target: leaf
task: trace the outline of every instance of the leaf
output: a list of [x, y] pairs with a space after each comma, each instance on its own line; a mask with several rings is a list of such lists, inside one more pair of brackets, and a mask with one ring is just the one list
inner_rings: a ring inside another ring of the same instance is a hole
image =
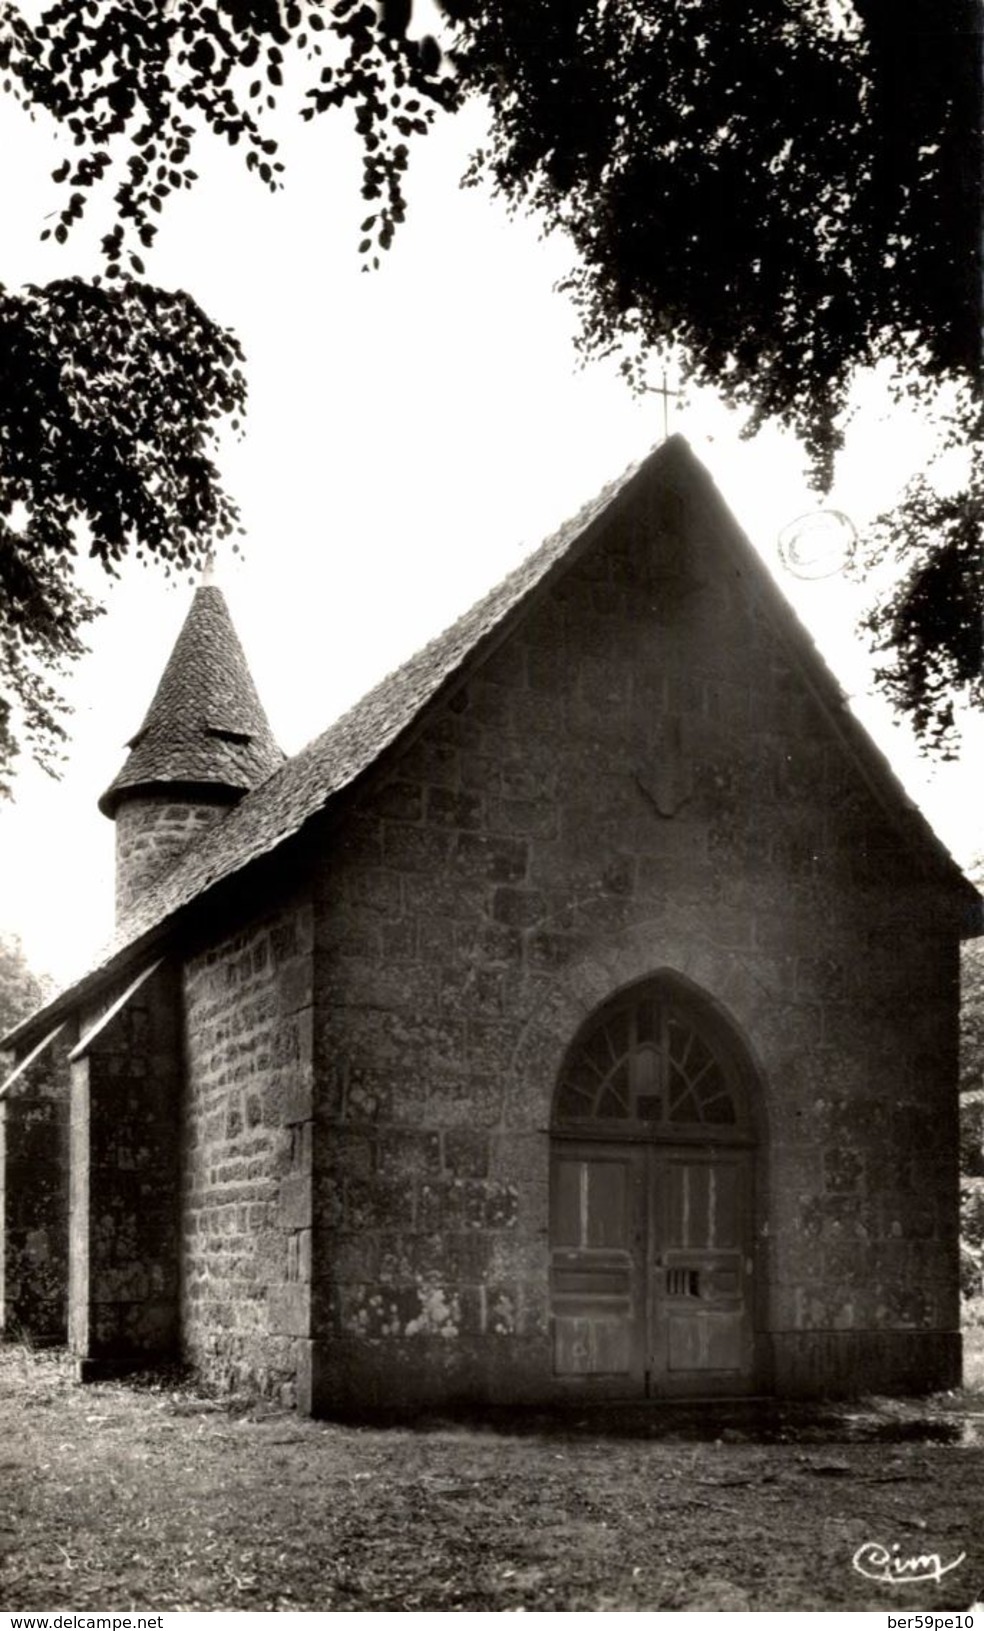
[[[812, 482], [822, 491], [832, 480], [852, 379], [861, 367], [918, 357], [912, 401], [924, 408], [938, 387], [980, 392], [979, 61], [966, 42], [977, 36], [978, 0], [907, 0], [905, 7], [855, 0], [850, 29], [837, 25], [833, 7], [806, 0], [748, 0], [740, 8], [678, 0], [620, 0], [619, 5], [441, 0], [453, 32], [453, 55], [445, 61], [437, 36], [412, 37], [410, 1], [184, 0], [46, 0], [29, 37], [15, 29], [5, 48], [18, 90], [52, 115], [77, 148], [73, 183], [87, 198], [122, 159], [127, 181], [111, 197], [125, 234], [102, 239], [113, 277], [168, 193], [147, 189], [148, 166], [164, 163], [176, 191], [196, 180], [184, 162], [200, 129], [273, 158], [266, 118], [276, 112], [287, 65], [326, 35], [332, 61], [296, 97], [304, 119], [341, 107], [353, 115], [366, 167], [353, 181], [368, 202], [386, 198], [385, 227], [371, 223], [381, 247], [406, 216], [403, 174], [437, 112], [483, 96], [491, 134], [469, 163], [465, 183], [487, 182], [511, 204], [534, 208], [546, 229], [562, 228], [572, 243], [576, 268], [561, 286], [578, 310], [581, 355], [612, 356], [629, 388], [647, 391], [646, 358], [672, 348], [689, 377], [746, 414], [749, 433], [772, 421], [799, 437]], [[887, 653], [881, 682], [929, 740], [951, 741], [954, 699], [980, 700], [980, 685], [965, 676], [974, 645], [962, 612], [933, 629], [928, 608], [943, 577], [924, 574], [934, 556], [930, 512], [907, 507], [905, 531], [929, 541], [906, 590], [876, 631]], [[156, 51], [183, 55], [184, 71], [174, 79], [151, 68]], [[66, 231], [83, 211], [73, 201], [59, 222]], [[52, 173], [57, 183], [73, 175], [64, 160]], [[262, 179], [272, 188], [281, 169], [272, 162]], [[971, 598], [954, 578], [960, 607]]]
[[[81, 631], [96, 614], [96, 606], [77, 586], [74, 573], [75, 529], [83, 524], [91, 540], [91, 553], [111, 573], [130, 546], [167, 566], [189, 559], [187, 540], [221, 536], [235, 521], [235, 509], [222, 491], [209, 451], [214, 442], [213, 419], [232, 409], [239, 421], [246, 391], [235, 337], [216, 327], [187, 295], [152, 289], [121, 274], [119, 233], [114, 230], [103, 242], [109, 263], [99, 286], [68, 278], [14, 295], [0, 289], [0, 347], [8, 345], [18, 361], [0, 398], [0, 439], [5, 455], [0, 477], [0, 513], [4, 471], [32, 468], [32, 526], [46, 547], [33, 557], [27, 597], [10, 576], [10, 564], [0, 546], [0, 667], [5, 694], [16, 697], [23, 715], [23, 740], [47, 764], [64, 732], [59, 722], [60, 695], [44, 676], [56, 675], [82, 651]], [[0, 705], [0, 787], [15, 743]], [[126, 263], [142, 276], [143, 261], [130, 251]], [[71, 359], [71, 365], [52, 370], [52, 357]]]

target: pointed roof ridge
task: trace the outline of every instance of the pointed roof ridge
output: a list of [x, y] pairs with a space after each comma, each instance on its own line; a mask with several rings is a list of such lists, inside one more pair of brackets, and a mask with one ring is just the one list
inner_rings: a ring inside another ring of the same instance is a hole
[[458, 620], [380, 682], [321, 734], [253, 789], [219, 825], [203, 829], [169, 871], [153, 883], [88, 969], [2, 1039], [5, 1046], [23, 1045], [83, 996], [100, 988], [141, 956], [151, 956], [182, 911], [296, 835], [310, 818], [359, 781], [412, 727], [431, 701], [463, 678], [494, 649], [537, 596], [588, 549], [637, 481], [659, 476], [681, 484], [699, 501], [701, 516], [726, 538], [740, 569], [754, 572], [777, 630], [843, 746], [905, 837], [916, 843], [963, 902], [967, 935], [984, 933], [983, 901], [896, 778], [887, 760], [849, 709], [846, 698], [812, 640], [727, 507], [710, 476], [679, 433], [662, 442], [607, 486]]
[[202, 578], [142, 723], [127, 745], [131, 751], [122, 768], [99, 801], [100, 810], [112, 817], [121, 798], [139, 789], [178, 784], [212, 788], [240, 794], [258, 785], [283, 763], [284, 757], [274, 738], [221, 589]]

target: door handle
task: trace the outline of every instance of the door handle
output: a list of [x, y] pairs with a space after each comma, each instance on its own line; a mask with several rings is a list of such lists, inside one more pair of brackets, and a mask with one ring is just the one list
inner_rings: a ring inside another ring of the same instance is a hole
[[700, 1296], [700, 1270], [688, 1267], [674, 1266], [666, 1270], [666, 1294], [672, 1297], [690, 1297], [695, 1298]]

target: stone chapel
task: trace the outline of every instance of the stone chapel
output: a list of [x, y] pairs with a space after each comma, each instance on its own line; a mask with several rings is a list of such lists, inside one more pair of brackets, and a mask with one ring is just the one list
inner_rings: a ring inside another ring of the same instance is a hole
[[959, 939], [980, 931], [982, 903], [903, 792], [685, 441], [675, 436], [609, 488], [457, 622], [289, 761], [277, 749], [218, 588], [200, 587], [142, 726], [100, 806], [116, 823], [118, 929], [112, 945], [88, 973], [5, 1039], [16, 1060], [3, 1090], [0, 1304], [6, 1334], [69, 1343], [82, 1378], [179, 1357], [213, 1385], [268, 1391], [321, 1415], [464, 1404], [929, 1390], [958, 1383], [957, 1043]]

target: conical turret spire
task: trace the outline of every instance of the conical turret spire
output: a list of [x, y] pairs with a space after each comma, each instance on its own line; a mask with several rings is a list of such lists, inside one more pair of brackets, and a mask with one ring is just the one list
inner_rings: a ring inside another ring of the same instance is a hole
[[183, 626], [142, 725], [129, 743], [129, 758], [99, 802], [104, 813], [113, 816], [121, 798], [138, 790], [162, 790], [166, 785], [224, 790], [235, 797], [261, 782], [282, 762], [283, 756], [274, 739], [220, 588], [205, 580], [196, 592]]
[[118, 920], [124, 918], [202, 830], [220, 820], [245, 793], [262, 782], [284, 761], [261, 705], [221, 590], [207, 580], [198, 589], [140, 730], [130, 741], [127, 761], [98, 803], [116, 823], [116, 895]]

